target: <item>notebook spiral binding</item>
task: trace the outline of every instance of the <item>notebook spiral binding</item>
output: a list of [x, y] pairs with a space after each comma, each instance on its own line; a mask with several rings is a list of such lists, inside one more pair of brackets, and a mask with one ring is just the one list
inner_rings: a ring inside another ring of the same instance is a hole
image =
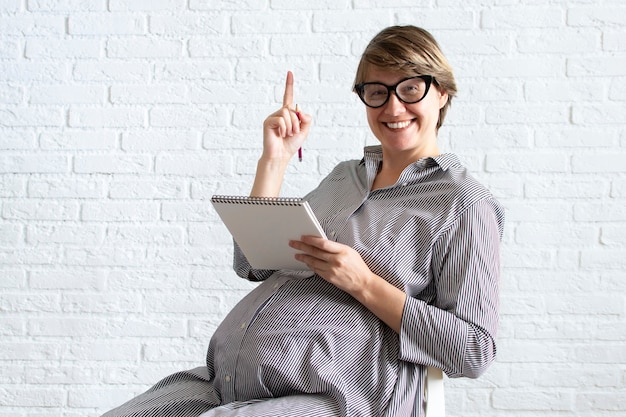
[[258, 197], [238, 196], [216, 195], [211, 198], [212, 202], [219, 203], [228, 203], [241, 204], [260, 205], [283, 206], [300, 206], [306, 201], [301, 198], [279, 197]]

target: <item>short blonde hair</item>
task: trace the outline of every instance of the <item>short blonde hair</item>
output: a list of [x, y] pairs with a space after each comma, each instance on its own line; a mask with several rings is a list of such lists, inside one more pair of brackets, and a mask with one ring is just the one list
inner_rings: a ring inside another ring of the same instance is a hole
[[447, 93], [448, 97], [447, 103], [441, 108], [437, 125], [437, 131], [443, 123], [446, 113], [457, 90], [456, 84], [452, 69], [433, 36], [427, 30], [414, 26], [409, 25], [405, 26], [392, 26], [382, 30], [371, 40], [361, 57], [356, 73], [354, 85], [364, 82], [371, 65], [381, 69], [399, 73], [407, 76], [430, 75], [434, 77], [433, 83], [438, 89]]

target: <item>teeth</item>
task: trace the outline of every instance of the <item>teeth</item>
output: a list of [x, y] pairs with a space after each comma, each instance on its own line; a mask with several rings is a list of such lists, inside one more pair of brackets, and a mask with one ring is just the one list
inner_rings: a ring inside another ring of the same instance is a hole
[[406, 122], [388, 123], [387, 122], [387, 126], [392, 129], [399, 129], [407, 127], [411, 122], [409, 121], [404, 121]]

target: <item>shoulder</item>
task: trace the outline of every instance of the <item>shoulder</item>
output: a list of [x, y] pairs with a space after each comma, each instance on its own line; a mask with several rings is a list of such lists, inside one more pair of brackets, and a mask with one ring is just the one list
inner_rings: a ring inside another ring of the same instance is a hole
[[436, 159], [442, 170], [442, 175], [441, 180], [450, 192], [450, 209], [449, 218], [454, 219], [459, 218], [470, 209], [477, 210], [493, 214], [500, 225], [504, 222], [504, 208], [488, 188], [472, 175], [467, 168], [460, 163], [458, 157], [453, 154], [444, 154]]
[[475, 203], [487, 199], [495, 199], [490, 190], [474, 177], [466, 167], [462, 165], [458, 158], [455, 154], [443, 154], [434, 159], [441, 169], [441, 174], [440, 181], [451, 191], [451, 195], [455, 201], [457, 201], [461, 209], [470, 206]]
[[307, 194], [305, 198], [313, 204], [313, 200], [322, 200], [324, 201], [338, 199], [342, 198], [338, 195], [358, 192], [361, 193], [364, 186], [364, 170], [359, 160], [347, 160], [338, 163], [320, 182], [317, 187]]
[[348, 175], [353, 176], [358, 176], [365, 175], [368, 168], [377, 167], [382, 160], [382, 148], [379, 144], [372, 146], [366, 146], [363, 150], [363, 157], [360, 159], [351, 159], [338, 162], [325, 178], [342, 178]]
[[330, 171], [325, 177], [322, 181], [322, 183], [329, 182], [335, 182], [345, 180], [349, 180], [351, 181], [356, 178], [360, 178], [365, 172], [365, 167], [363, 159], [359, 160], [356, 159], [352, 160], [345, 160], [337, 163]]

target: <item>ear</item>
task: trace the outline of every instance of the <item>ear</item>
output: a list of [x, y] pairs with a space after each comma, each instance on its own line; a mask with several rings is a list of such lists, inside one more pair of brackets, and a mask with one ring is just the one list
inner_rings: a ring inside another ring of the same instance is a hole
[[439, 109], [443, 108], [446, 104], [448, 101], [448, 99], [449, 97], [447, 92], [443, 90], [439, 89], [437, 89], [439, 93]]

